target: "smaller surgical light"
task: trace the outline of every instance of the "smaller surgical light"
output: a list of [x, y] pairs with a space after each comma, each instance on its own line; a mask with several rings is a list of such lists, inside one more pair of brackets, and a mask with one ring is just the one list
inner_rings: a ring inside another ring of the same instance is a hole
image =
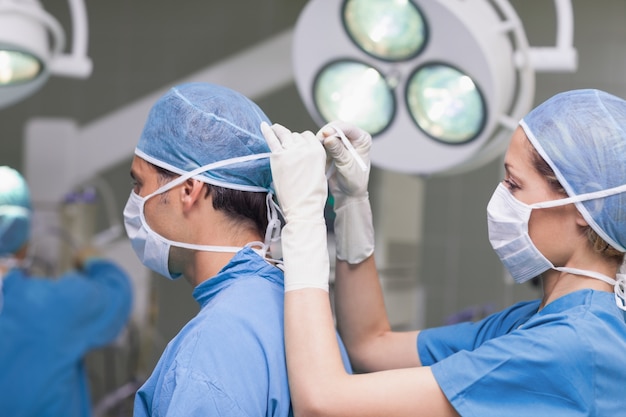
[[0, 50], [0, 85], [11, 85], [29, 81], [37, 77], [42, 70], [42, 64], [37, 58], [30, 54], [18, 51], [4, 50]]
[[336, 61], [326, 66], [318, 73], [313, 87], [315, 104], [320, 114], [325, 121], [342, 120], [354, 123], [374, 135], [384, 130], [392, 121], [395, 110], [394, 96], [385, 79], [379, 71], [368, 65], [354, 61]]
[[0, 110], [31, 95], [43, 86], [51, 75], [84, 78], [91, 74], [92, 64], [87, 52], [88, 26], [84, 0], [68, 0], [72, 22], [72, 50], [65, 54], [65, 33], [60, 23], [43, 8], [39, 0], [0, 0]]
[[343, 21], [348, 33], [353, 40], [362, 50], [371, 55], [378, 58], [391, 61], [404, 60], [414, 57], [421, 51], [426, 42], [427, 32], [426, 23], [420, 11], [412, 1], [408, 0], [347, 0], [344, 5], [343, 12]]
[[406, 98], [409, 111], [413, 119], [420, 129], [435, 139], [450, 144], [461, 144], [471, 141], [479, 135], [484, 125], [486, 117], [486, 111], [484, 101], [481, 93], [474, 82], [469, 76], [450, 66], [442, 64], [429, 64], [418, 69], [411, 75], [407, 87]]

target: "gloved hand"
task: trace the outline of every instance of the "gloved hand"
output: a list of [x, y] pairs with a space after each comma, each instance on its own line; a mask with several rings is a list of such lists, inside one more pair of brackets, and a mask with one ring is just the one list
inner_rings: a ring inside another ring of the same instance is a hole
[[[351, 124], [340, 121], [335, 121], [326, 125], [318, 132], [317, 137], [323, 144], [330, 159], [335, 164], [335, 170], [329, 179], [330, 190], [335, 200], [334, 209], [336, 216], [334, 226], [336, 242], [337, 258], [352, 264], [360, 263], [372, 254], [374, 250], [374, 235], [373, 222], [368, 191], [368, 185], [370, 170], [370, 163], [371, 135], [365, 131]], [[336, 128], [340, 129], [351, 143], [365, 165], [365, 171], [362, 167], [337, 135]]]
[[323, 148], [313, 133], [307, 131], [301, 134], [291, 132], [282, 126], [275, 124], [271, 127], [265, 123], [261, 123], [261, 130], [272, 152], [270, 160], [275, 191], [286, 222], [281, 234], [281, 238], [285, 277], [285, 291], [307, 288], [318, 288], [328, 291], [329, 263], [326, 226], [323, 213], [327, 197], [327, 183], [324, 171], [326, 156]]

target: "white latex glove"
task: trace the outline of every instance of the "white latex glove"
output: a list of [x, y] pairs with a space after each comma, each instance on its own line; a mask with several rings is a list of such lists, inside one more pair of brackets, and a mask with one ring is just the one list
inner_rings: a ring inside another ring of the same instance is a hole
[[[374, 250], [374, 235], [373, 222], [368, 191], [368, 185], [370, 170], [370, 163], [371, 135], [365, 131], [351, 124], [340, 121], [335, 121], [326, 125], [318, 132], [317, 137], [323, 143], [329, 158], [335, 164], [335, 169], [329, 180], [330, 190], [335, 200], [334, 209], [336, 216], [334, 226], [336, 242], [337, 258], [352, 264], [360, 263], [371, 255]], [[336, 134], [336, 128], [340, 129], [350, 142], [363, 162], [365, 169]]]
[[261, 129], [272, 153], [270, 160], [274, 186], [278, 200], [284, 215], [286, 224], [283, 228], [281, 238], [285, 277], [285, 291], [307, 288], [318, 288], [328, 291], [329, 271], [329, 260], [327, 244], [327, 231], [323, 213], [327, 198], [327, 183], [324, 171], [325, 167], [326, 155], [319, 141], [312, 132], [294, 133], [280, 125], [275, 124], [271, 127], [266, 123], [261, 123]]

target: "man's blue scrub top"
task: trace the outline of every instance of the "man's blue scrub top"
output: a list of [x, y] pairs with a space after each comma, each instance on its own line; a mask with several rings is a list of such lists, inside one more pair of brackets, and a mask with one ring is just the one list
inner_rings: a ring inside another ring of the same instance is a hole
[[[151, 376], [136, 395], [134, 417], [197, 416], [259, 417], [264, 416], [283, 417], [292, 416], [286, 368], [283, 329], [284, 284], [282, 271], [266, 262], [250, 248], [244, 248], [214, 277], [197, 286], [192, 294], [201, 307], [200, 311], [167, 346]], [[347, 356], [342, 346], [344, 363], [348, 364]]]

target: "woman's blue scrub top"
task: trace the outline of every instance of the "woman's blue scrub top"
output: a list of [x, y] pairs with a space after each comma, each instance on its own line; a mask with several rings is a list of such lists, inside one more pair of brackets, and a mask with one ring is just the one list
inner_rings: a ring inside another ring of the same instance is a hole
[[430, 366], [439, 386], [459, 414], [464, 417], [517, 416], [596, 416], [600, 417], [626, 415], [626, 324], [624, 312], [616, 306], [613, 293], [590, 290], [581, 290], [566, 295], [554, 301], [538, 312], [540, 301], [522, 302], [476, 323], [465, 323], [422, 331], [418, 337], [418, 351], [423, 365]]

